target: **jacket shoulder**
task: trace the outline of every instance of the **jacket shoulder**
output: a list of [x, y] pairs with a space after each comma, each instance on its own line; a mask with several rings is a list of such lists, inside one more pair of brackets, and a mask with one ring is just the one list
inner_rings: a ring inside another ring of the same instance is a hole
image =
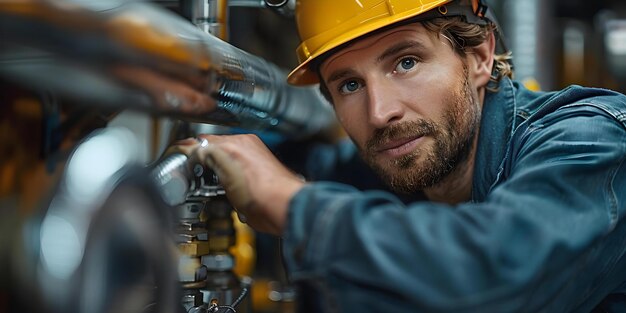
[[571, 108], [578, 108], [595, 107], [618, 121], [626, 128], [626, 96], [618, 92], [608, 89], [584, 87], [573, 85], [559, 91], [549, 92], [532, 92], [527, 90], [522, 87], [518, 89], [518, 103], [521, 103], [518, 108], [518, 115], [522, 117], [528, 124], [538, 120], [560, 109]]

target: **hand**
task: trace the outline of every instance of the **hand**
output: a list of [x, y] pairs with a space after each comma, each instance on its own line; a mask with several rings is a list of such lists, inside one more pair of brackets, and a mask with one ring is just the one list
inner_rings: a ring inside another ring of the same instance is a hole
[[289, 202], [296, 192], [302, 188], [305, 183], [278, 161], [257, 136], [253, 135], [230, 135], [226, 136], [208, 135], [200, 135], [199, 137], [205, 139], [209, 142], [208, 146], [199, 148], [197, 141], [188, 139], [180, 142], [173, 149], [201, 160], [216, 173], [229, 199], [239, 214], [245, 216], [245, 222], [258, 231], [266, 232], [276, 235], [281, 235], [285, 225]]

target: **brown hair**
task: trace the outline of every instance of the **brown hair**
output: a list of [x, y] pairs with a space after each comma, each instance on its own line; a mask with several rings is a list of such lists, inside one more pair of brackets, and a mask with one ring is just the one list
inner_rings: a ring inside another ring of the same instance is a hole
[[[466, 23], [462, 17], [450, 17], [448, 18], [437, 18], [420, 22], [426, 29], [439, 35], [450, 41], [455, 52], [460, 56], [465, 57], [467, 48], [476, 47], [485, 41], [490, 33], [498, 31], [494, 24], [482, 25]], [[497, 92], [497, 88], [498, 84], [503, 77], [513, 78], [512, 54], [509, 50], [505, 52], [494, 56], [494, 66], [491, 77], [491, 82], [486, 89], [491, 92]], [[332, 98], [328, 89], [320, 76], [320, 91], [329, 102], [332, 103]], [[322, 57], [318, 65], [326, 58]], [[319, 76], [319, 65], [317, 69]]]

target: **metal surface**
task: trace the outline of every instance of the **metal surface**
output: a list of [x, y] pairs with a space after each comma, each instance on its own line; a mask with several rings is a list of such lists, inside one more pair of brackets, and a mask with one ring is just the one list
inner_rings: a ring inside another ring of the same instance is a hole
[[232, 7], [241, 7], [260, 8], [264, 8], [266, 5], [265, 0], [230, 0], [228, 4]]
[[226, 41], [228, 39], [227, 28], [228, 13], [227, 0], [181, 0], [183, 15], [187, 17], [189, 21], [205, 32]]
[[154, 178], [158, 185], [162, 187], [163, 192], [162, 195], [166, 203], [170, 205], [177, 205], [183, 203], [185, 200], [186, 194], [190, 187], [191, 181], [193, 174], [190, 168], [188, 167], [187, 156], [182, 154], [176, 154], [171, 156], [159, 163], [157, 165], [153, 171]]
[[[130, 108], [185, 120], [261, 130], [275, 130], [291, 136], [314, 134], [332, 122], [333, 113], [315, 88], [288, 87], [282, 70], [225, 42], [226, 0], [189, 1], [195, 26], [168, 11], [146, 3], [118, 1], [44, 0], [17, 0], [0, 3], [0, 28], [3, 32], [0, 50], [0, 77], [34, 91], [45, 90], [72, 104], [86, 106], [97, 111], [113, 111]], [[145, 179], [140, 186], [120, 182], [130, 173], [127, 167], [138, 162], [131, 154], [137, 142], [114, 143], [119, 137], [100, 134], [83, 143], [70, 161], [64, 185], [51, 203], [37, 233], [40, 246], [31, 247], [38, 262], [32, 290], [42, 290], [42, 305], [53, 312], [138, 312], [148, 308], [153, 312], [174, 312], [181, 305], [190, 311], [204, 312], [214, 299], [219, 310], [238, 305], [237, 312], [245, 312], [250, 309], [247, 289], [233, 272], [234, 259], [229, 250], [235, 242], [232, 211], [215, 176], [192, 162], [184, 155], [173, 155], [160, 162], [149, 175], [144, 172], [129, 177]], [[176, 273], [174, 252], [183, 254]], [[202, 264], [203, 258], [211, 268]]]
[[[248, 293], [243, 291], [249, 287], [242, 284], [233, 272], [235, 261], [230, 251], [235, 243], [235, 232], [232, 216], [232, 208], [225, 196], [217, 178], [211, 170], [203, 167], [182, 154], [172, 154], [159, 162], [153, 169], [151, 175], [169, 204], [174, 205], [177, 218], [175, 228], [177, 245], [181, 255], [179, 263], [179, 283], [184, 292], [181, 302], [186, 311], [195, 311], [204, 312], [212, 302], [217, 309], [230, 306], [237, 306], [235, 300], [242, 302], [237, 308], [237, 312], [249, 312], [251, 304], [250, 299], [240, 298]], [[199, 305], [197, 296], [200, 291], [203, 295], [203, 301]]]
[[290, 1], [288, 0], [265, 0], [266, 5], [269, 7], [273, 7], [277, 8], [281, 7], [285, 5]]
[[556, 20], [550, 17], [554, 15], [552, 11], [553, 6], [550, 1], [531, 0], [525, 1], [506, 0], [502, 2], [504, 14], [502, 19], [510, 44], [510, 48], [514, 52], [515, 74], [516, 79], [524, 82], [537, 81], [543, 90], [549, 90], [554, 89], [554, 72], [552, 64], [554, 59], [554, 33]]
[[32, 260], [37, 260], [37, 268], [31, 270], [36, 273], [37, 285], [47, 306], [45, 311], [58, 312], [83, 312], [98, 313], [119, 312], [122, 308], [127, 312], [137, 311], [152, 304], [152, 312], [171, 312], [177, 307], [175, 261], [172, 245], [169, 214], [164, 203], [159, 201], [153, 182], [147, 178], [134, 148], [138, 144], [128, 130], [117, 128], [109, 128], [95, 133], [77, 147], [67, 162], [67, 167], [57, 192], [51, 200], [40, 223], [33, 223], [30, 235], [35, 237], [26, 239]]
[[[110, 109], [133, 108], [182, 118], [189, 121], [234, 126], [257, 130], [274, 130], [290, 136], [303, 136], [316, 133], [330, 125], [334, 117], [332, 110], [315, 88], [300, 88], [287, 85], [284, 71], [260, 58], [247, 53], [205, 32], [166, 10], [144, 3], [130, 2], [102, 11], [88, 7], [81, 2], [41, 1], [0, 2], [0, 26], [3, 30], [3, 48], [0, 52], [0, 75], [31, 88], [51, 90], [78, 103]], [[223, 1], [211, 2], [201, 8], [203, 13], [215, 3], [219, 7]]]

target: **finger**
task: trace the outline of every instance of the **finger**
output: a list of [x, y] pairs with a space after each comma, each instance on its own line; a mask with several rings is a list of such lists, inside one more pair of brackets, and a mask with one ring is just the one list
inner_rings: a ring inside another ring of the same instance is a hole
[[164, 157], [173, 154], [177, 153], [184, 154], [188, 156], [190, 156], [194, 153], [192, 152], [197, 149], [198, 145], [197, 141], [194, 140], [193, 142], [187, 141], [185, 141], [181, 144], [179, 144], [173, 145], [167, 148], [163, 154]]
[[194, 137], [190, 137], [188, 138], [187, 138], [175, 141], [172, 145], [182, 145], [186, 146], [190, 145], [194, 145], [198, 144], [198, 139]]
[[217, 174], [223, 184], [228, 184], [232, 177], [237, 175], [241, 175], [240, 170], [238, 170], [238, 166], [230, 155], [217, 145], [209, 143], [207, 146], [197, 150], [200, 154], [199, 159], [204, 160], [205, 164]]
[[240, 162], [238, 160], [234, 159], [225, 151], [217, 145], [213, 144], [210, 144], [202, 149], [198, 149], [198, 151], [205, 154], [204, 158], [206, 165], [210, 167], [216, 173], [219, 178], [220, 182], [225, 189], [228, 197], [236, 208], [246, 210], [251, 205], [252, 201], [251, 196], [247, 187], [247, 181]]

